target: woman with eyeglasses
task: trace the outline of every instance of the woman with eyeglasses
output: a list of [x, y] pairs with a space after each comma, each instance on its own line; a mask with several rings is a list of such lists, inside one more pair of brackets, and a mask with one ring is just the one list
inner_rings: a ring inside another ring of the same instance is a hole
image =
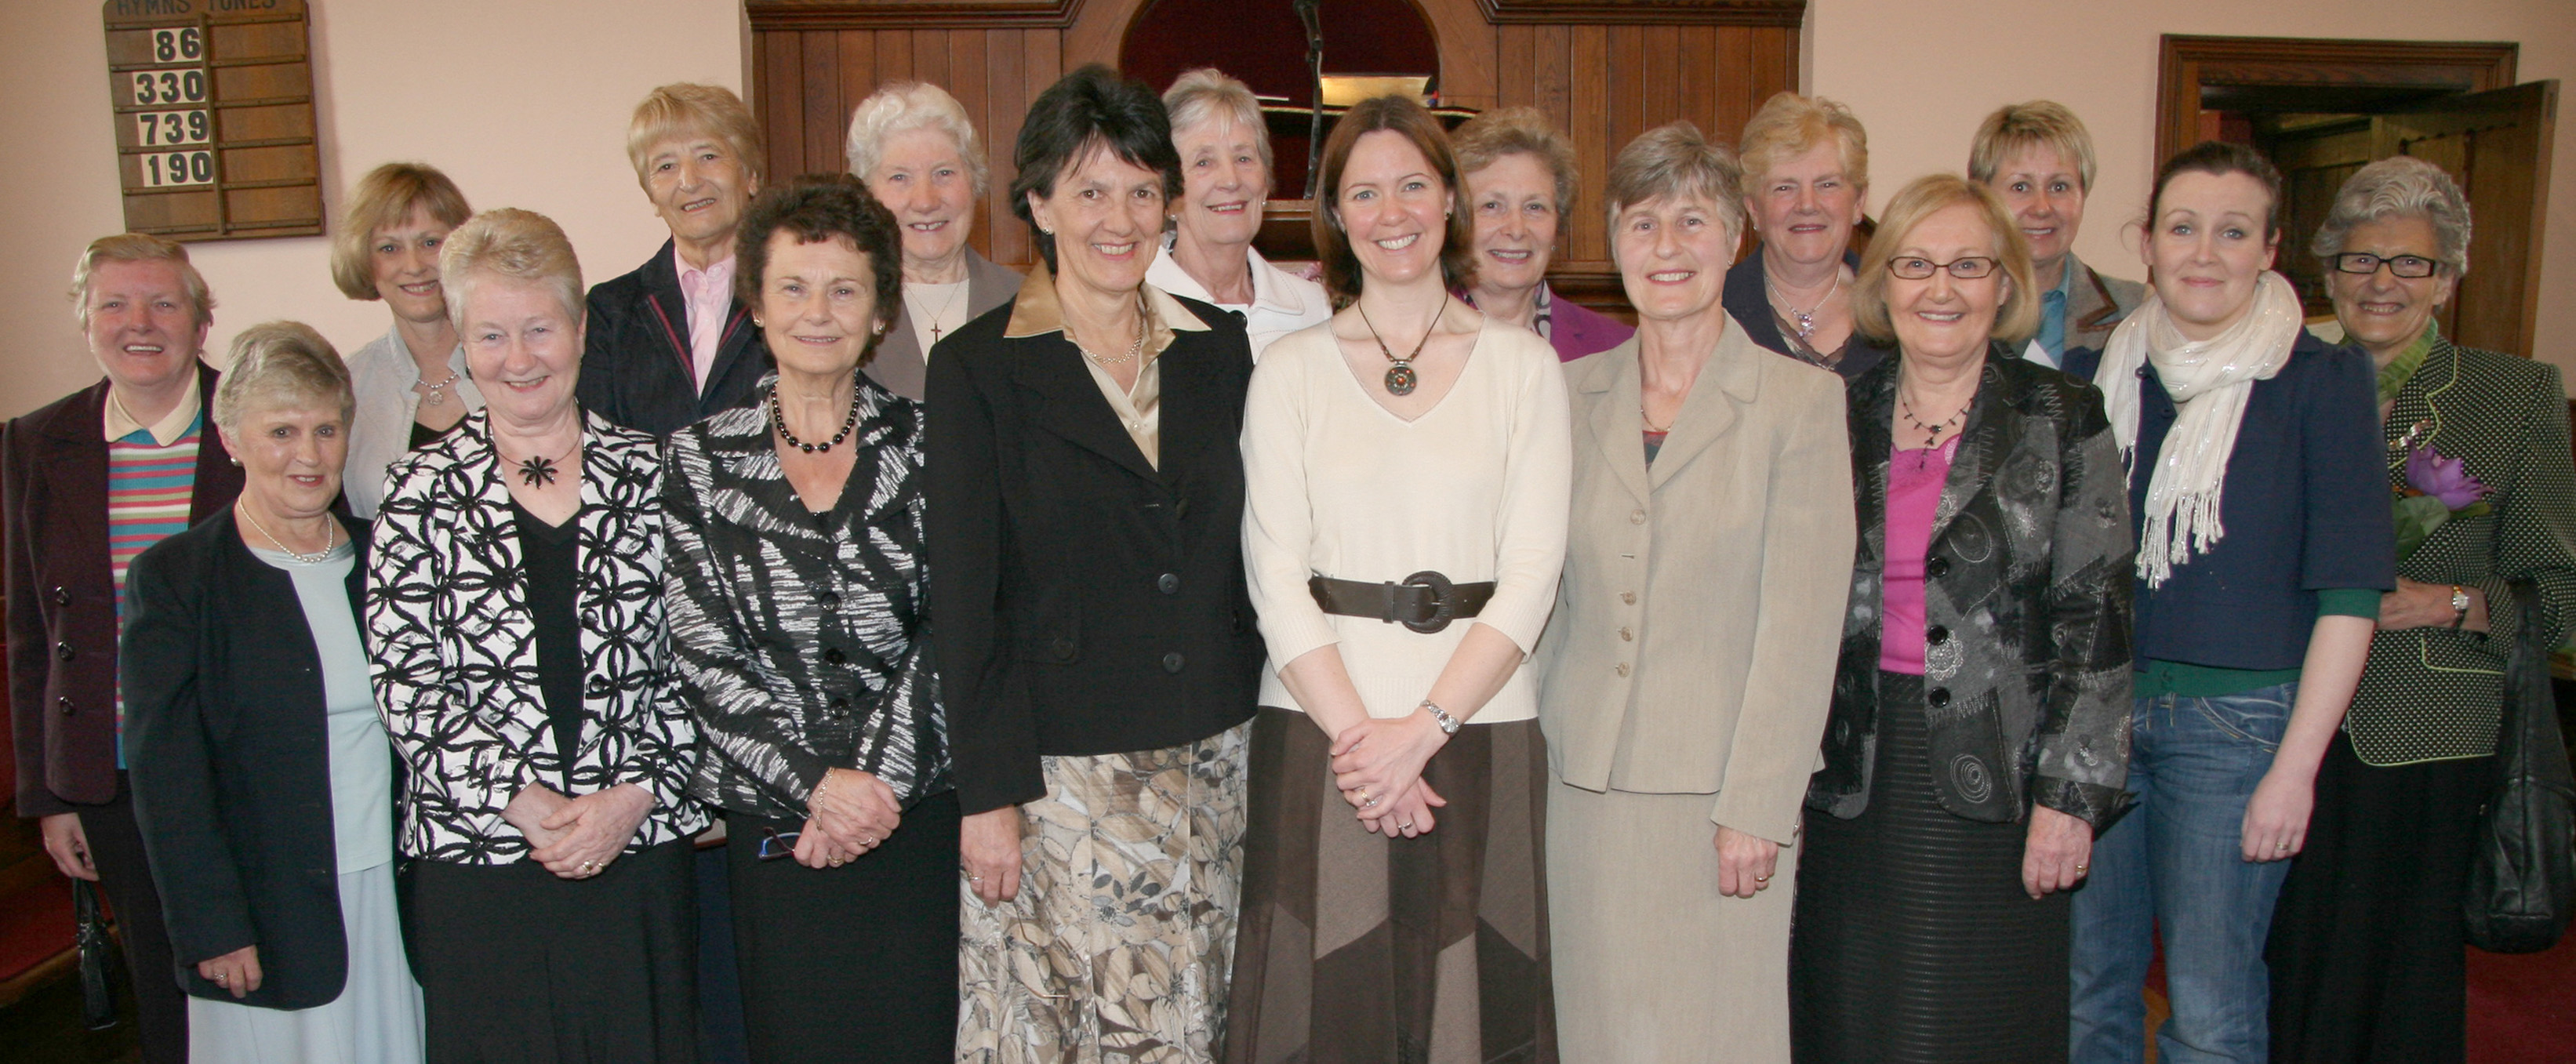
[[[2506, 659], [2517, 642], [2544, 650], [2560, 645], [2576, 612], [2576, 484], [2558, 370], [2535, 360], [2457, 346], [2444, 336], [2438, 316], [2468, 267], [2471, 209], [2459, 185], [2432, 162], [2400, 155], [2365, 166], [2344, 184], [2313, 243], [2346, 336], [2375, 364], [2389, 489], [2421, 491], [2430, 460], [2464, 463], [2444, 507], [2465, 506], [2398, 563], [2397, 590], [2380, 597], [2376, 633], [2343, 729], [2327, 744], [2304, 848], [2283, 886], [2268, 946], [2274, 1061], [2460, 1061], [2465, 1056], [2465, 954], [2459, 909], [2480, 807], [2491, 782]], [[2535, 595], [2541, 624], [2525, 623], [2526, 596]]]
[[942, 1060], [955, 1030], [958, 809], [932, 677], [923, 551], [922, 409], [861, 373], [901, 308], [901, 246], [895, 216], [852, 175], [800, 178], [755, 200], [737, 234], [738, 290], [778, 363], [754, 404], [719, 413], [672, 436], [663, 491], [671, 546], [665, 580], [680, 698], [695, 711], [706, 748], [690, 790], [727, 817], [732, 913], [749, 1043], [755, 1060]]
[[1820, 769], [1810, 782], [1791, 948], [1792, 1043], [1798, 1062], [2062, 1060], [2066, 1051], [2068, 891], [2085, 880], [2093, 837], [2121, 804], [2126, 773], [2132, 544], [2122, 465], [2096, 389], [2017, 354], [2040, 319], [2029, 254], [2010, 210], [1988, 187], [1945, 173], [1915, 180], [1893, 199], [1862, 261], [1854, 293], [1856, 327], [1898, 353], [1848, 384], [1848, 422], [1861, 536]]

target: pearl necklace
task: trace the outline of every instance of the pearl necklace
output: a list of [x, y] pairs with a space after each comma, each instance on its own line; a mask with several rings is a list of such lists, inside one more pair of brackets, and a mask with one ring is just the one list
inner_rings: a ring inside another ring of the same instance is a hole
[[248, 508], [237, 505], [234, 511], [245, 520], [280, 552], [288, 556], [290, 560], [303, 565], [315, 565], [327, 561], [338, 545], [336, 520], [325, 519], [325, 546], [318, 552], [310, 553], [298, 552], [282, 543], [280, 539], [261, 524]]

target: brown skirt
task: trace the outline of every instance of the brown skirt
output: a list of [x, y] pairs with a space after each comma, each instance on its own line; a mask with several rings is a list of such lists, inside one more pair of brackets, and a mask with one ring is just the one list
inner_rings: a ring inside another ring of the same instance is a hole
[[1398, 840], [1364, 831], [1331, 779], [1328, 739], [1303, 713], [1264, 707], [1254, 720], [1243, 896], [1223, 1060], [1231, 1064], [1300, 1060], [1407, 1064], [1558, 1061], [1546, 917], [1544, 830], [1545, 748], [1537, 721], [1468, 725], [1432, 758], [1423, 776], [1447, 802], [1430, 834]]

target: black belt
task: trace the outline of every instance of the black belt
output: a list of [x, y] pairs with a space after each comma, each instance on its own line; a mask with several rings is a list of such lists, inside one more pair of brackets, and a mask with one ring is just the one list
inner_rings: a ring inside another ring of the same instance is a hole
[[1453, 619], [1477, 616], [1496, 591], [1494, 581], [1455, 584], [1437, 571], [1422, 571], [1409, 576], [1402, 582], [1364, 582], [1312, 576], [1308, 586], [1319, 606], [1327, 613], [1399, 623], [1418, 633], [1436, 633], [1446, 628]]

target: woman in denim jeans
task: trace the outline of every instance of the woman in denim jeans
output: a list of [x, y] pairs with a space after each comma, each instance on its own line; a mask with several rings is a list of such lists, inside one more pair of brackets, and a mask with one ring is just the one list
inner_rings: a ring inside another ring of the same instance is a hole
[[2135, 708], [2128, 784], [2139, 805], [2097, 842], [2089, 882], [2074, 902], [2072, 1056], [2080, 1064], [2137, 1061], [2144, 1057], [2142, 982], [2160, 932], [2173, 1017], [2156, 1033], [2161, 1062], [2266, 1060], [2268, 980], [2262, 952], [2277, 893], [2310, 819], [2317, 769], [2351, 699], [2368, 652], [2381, 592], [2394, 587], [2393, 538], [2368, 358], [2309, 337], [2291, 285], [2270, 270], [2277, 249], [2280, 176], [2264, 158], [2244, 147], [2210, 142], [2182, 152], [2161, 167], [2148, 214], [2144, 253], [2155, 291], [2114, 333], [2093, 374], [2130, 467], [2133, 520], [2139, 525]]

